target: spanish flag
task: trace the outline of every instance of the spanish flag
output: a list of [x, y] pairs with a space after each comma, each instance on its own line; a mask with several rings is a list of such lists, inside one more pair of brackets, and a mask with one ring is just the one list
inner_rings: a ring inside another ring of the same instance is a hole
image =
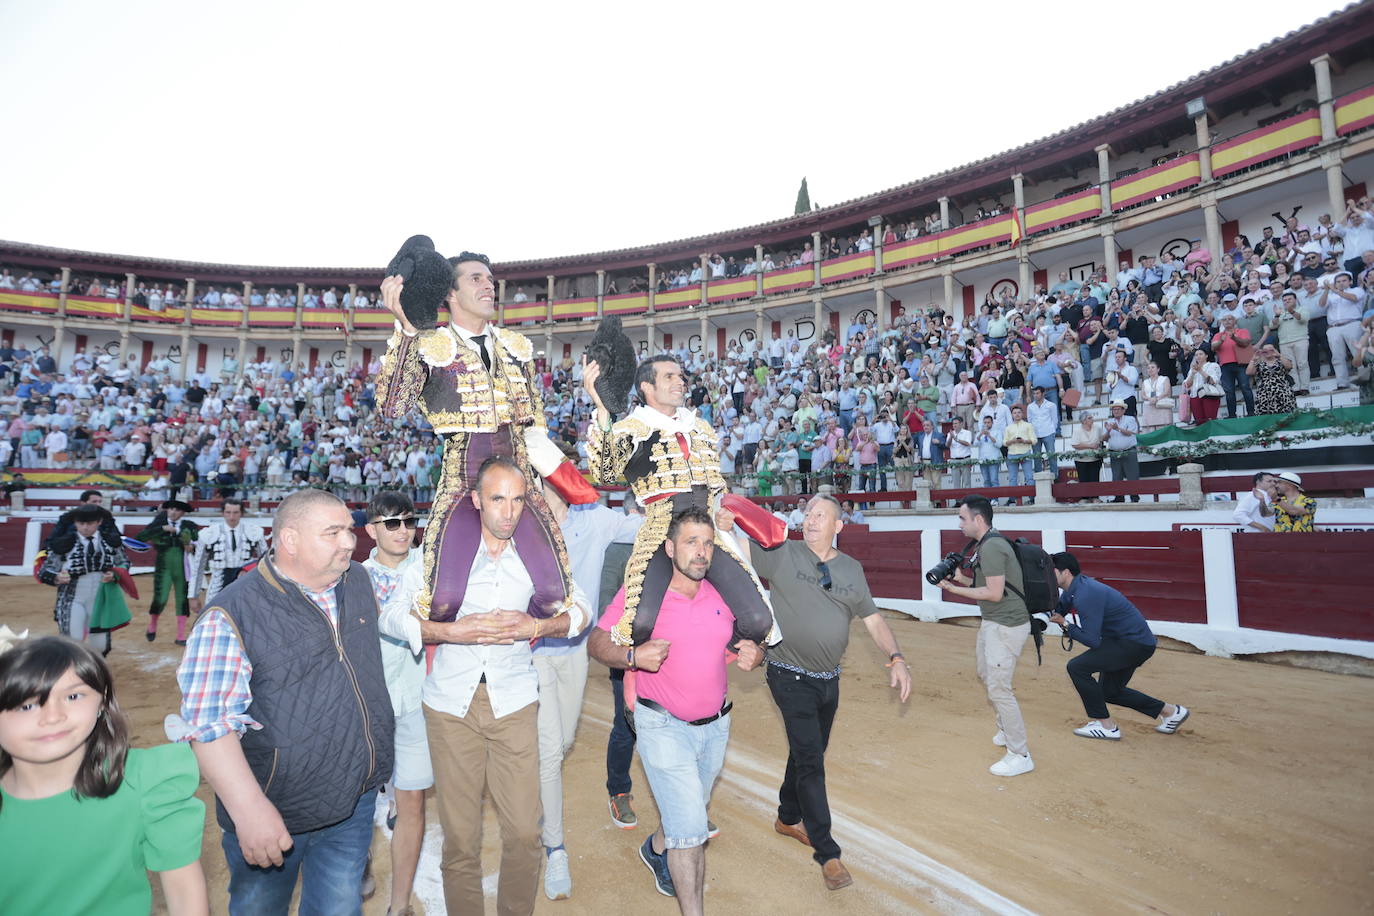
[[1019, 244], [1023, 236], [1021, 221], [1021, 214], [1019, 209], [1013, 207], [1012, 212], [1012, 223], [1010, 241], [1010, 245], [1014, 247]]

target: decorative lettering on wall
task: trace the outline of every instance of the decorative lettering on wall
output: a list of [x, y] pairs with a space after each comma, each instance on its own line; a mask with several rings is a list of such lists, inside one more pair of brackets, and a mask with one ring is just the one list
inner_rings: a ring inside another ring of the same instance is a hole
[[816, 331], [815, 323], [813, 319], [808, 318], [806, 319], [796, 319], [795, 323], [796, 339], [801, 342], [805, 342], [814, 339]]
[[877, 316], [875, 311], [871, 309], [862, 309], [855, 314], [854, 322], [860, 324], [867, 324], [876, 321]]
[[294, 349], [291, 347], [283, 347], [280, 351], [281, 362], [285, 365], [289, 365], [292, 363], [294, 356]]
[[1069, 268], [1068, 273], [1070, 279], [1076, 282], [1085, 283], [1096, 271], [1096, 267], [1095, 262], [1086, 262]]
[[1176, 238], [1168, 241], [1161, 246], [1160, 253], [1161, 258], [1166, 252], [1171, 254], [1173, 258], [1179, 261], [1183, 260], [1189, 252], [1191, 248], [1191, 244], [1189, 240], [1181, 238]]
[[118, 339], [113, 339], [98, 347], [97, 349], [102, 350], [111, 357], [117, 357], [120, 352], [120, 343]]
[[688, 337], [687, 345], [689, 353], [697, 353], [701, 352], [702, 346], [702, 339], [700, 334], [693, 334]]
[[1019, 291], [1019, 284], [1014, 279], [1006, 278], [995, 282], [990, 290], [994, 299], [1000, 300], [1004, 294], [1012, 298], [1016, 297]]
[[754, 328], [746, 328], [741, 330], [736, 338], [728, 342], [742, 347], [746, 344], [756, 340], [756, 334]]
[[168, 347], [166, 354], [166, 359], [175, 366], [180, 364], [183, 356], [180, 344], [173, 344]]
[[236, 348], [232, 347], [224, 347], [222, 350], [222, 360], [227, 361], [236, 359]]
[[330, 365], [336, 368], [346, 367], [346, 351], [341, 349], [333, 352], [330, 358]]
[[[39, 346], [51, 349], [52, 344], [55, 339], [55, 335], [45, 338], [42, 333], [34, 333]], [[53, 354], [56, 359], [57, 354]]]

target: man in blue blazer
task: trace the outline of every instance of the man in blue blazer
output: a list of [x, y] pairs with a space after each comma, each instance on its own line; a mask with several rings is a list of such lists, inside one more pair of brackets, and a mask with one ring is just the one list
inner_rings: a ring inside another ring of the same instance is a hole
[[945, 460], [946, 436], [933, 421], [928, 417], [922, 420], [922, 429], [915, 434], [916, 457], [932, 490], [940, 487], [943, 470], [941, 466]]

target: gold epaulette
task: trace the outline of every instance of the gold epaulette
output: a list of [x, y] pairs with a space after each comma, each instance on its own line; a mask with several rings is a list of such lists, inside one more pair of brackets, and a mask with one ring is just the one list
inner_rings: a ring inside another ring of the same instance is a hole
[[528, 337], [518, 332], [502, 328], [497, 328], [496, 332], [501, 345], [506, 352], [520, 362], [529, 362], [534, 356], [533, 345]]
[[433, 367], [443, 367], [451, 364], [458, 354], [458, 343], [453, 333], [447, 326], [424, 331], [419, 334], [417, 343], [421, 358], [427, 364]]

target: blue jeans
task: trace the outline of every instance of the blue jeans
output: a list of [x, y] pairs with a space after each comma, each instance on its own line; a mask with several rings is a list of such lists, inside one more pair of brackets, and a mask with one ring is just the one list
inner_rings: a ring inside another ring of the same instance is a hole
[[1255, 410], [1253, 394], [1249, 378], [1245, 371], [1246, 367], [1238, 363], [1228, 363], [1221, 366], [1221, 383], [1225, 397], [1228, 419], [1236, 419], [1236, 388], [1240, 388], [1243, 396], [1246, 409], [1246, 417], [1254, 416]]
[[1057, 475], [1058, 471], [1057, 459], [1054, 455], [1054, 435], [1037, 438], [1032, 448], [1032, 454], [1036, 455], [1034, 463], [1034, 468], [1037, 472], [1044, 469], [1044, 460], [1039, 456], [1043, 455], [1048, 456], [1048, 466], [1050, 471]]
[[1020, 456], [1008, 456], [1007, 463], [1009, 479], [1007, 485], [1015, 487], [1022, 484], [1018, 482], [1018, 472], [1024, 485], [1033, 485], [1033, 479], [1031, 470], [1032, 462], [1030, 453]]
[[896, 444], [878, 445], [878, 462], [880, 469], [880, 482], [879, 489], [885, 492], [888, 488], [887, 469], [893, 467], [893, 455]]
[[723, 765], [730, 727], [729, 714], [705, 725], [695, 726], [640, 703], [634, 712], [637, 741], [642, 764], [659, 810], [667, 849], [686, 849], [703, 845], [708, 838], [707, 807], [714, 783]]
[[1083, 376], [1084, 382], [1093, 381], [1092, 368], [1093, 361], [1091, 357], [1091, 348], [1086, 344], [1079, 344], [1079, 360], [1082, 366]]
[[630, 767], [635, 745], [635, 736], [626, 722], [625, 713], [623, 670], [611, 670], [611, 680], [615, 709], [614, 720], [608, 741], [606, 757], [607, 776], [606, 785], [608, 795], [626, 794], [632, 791]]
[[229, 873], [230, 916], [273, 916], [287, 913], [299, 872], [302, 877], [299, 916], [358, 916], [362, 911], [361, 886], [372, 838], [377, 792], [373, 789], [360, 797], [352, 815], [343, 822], [308, 833], [292, 834], [293, 848], [283, 855], [284, 865], [265, 869], [247, 865], [234, 832], [225, 831], [221, 837]]
[[1000, 485], [999, 481], [1000, 475], [1000, 461], [991, 460], [979, 465], [984, 487], [996, 487]]
[[845, 410], [843, 409], [839, 411], [839, 418], [840, 426], [845, 434], [848, 435], [853, 426], [854, 416], [854, 409]]

